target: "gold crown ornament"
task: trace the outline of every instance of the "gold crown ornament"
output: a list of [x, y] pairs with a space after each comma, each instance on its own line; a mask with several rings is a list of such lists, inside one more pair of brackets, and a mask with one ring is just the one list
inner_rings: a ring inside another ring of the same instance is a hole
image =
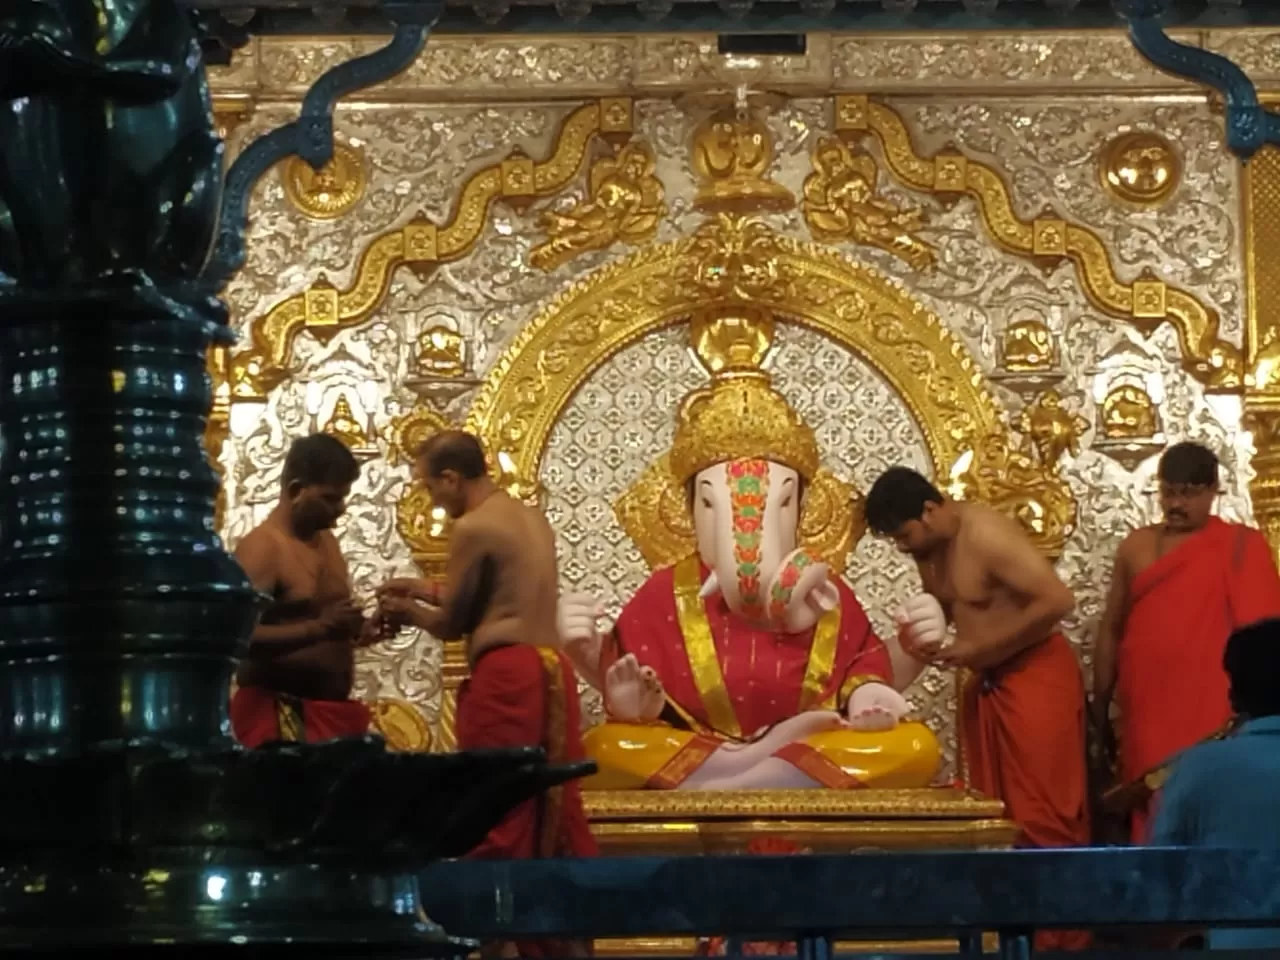
[[687, 482], [703, 469], [736, 460], [762, 459], [792, 468], [808, 483], [798, 532], [801, 543], [842, 573], [848, 554], [865, 529], [860, 492], [822, 467], [815, 433], [774, 386], [761, 365], [773, 344], [774, 320], [768, 312], [749, 305], [730, 305], [701, 310], [689, 320], [689, 343], [711, 382], [689, 393], [680, 404], [672, 449], [647, 469], [614, 503], [615, 515], [652, 569], [672, 564], [695, 551], [696, 543], [686, 492]]
[[767, 312], [750, 307], [703, 310], [690, 320], [690, 341], [696, 357], [710, 376], [712, 383], [686, 396], [679, 409], [674, 441], [669, 457], [671, 472], [678, 483], [684, 484], [702, 470], [715, 465], [741, 459], [762, 459], [788, 466], [810, 482], [821, 466], [815, 433], [771, 383], [769, 375], [760, 367], [772, 344], [774, 321]]

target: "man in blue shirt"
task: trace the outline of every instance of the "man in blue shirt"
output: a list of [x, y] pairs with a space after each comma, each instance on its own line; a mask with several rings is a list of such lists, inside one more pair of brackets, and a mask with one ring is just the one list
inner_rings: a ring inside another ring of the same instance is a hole
[[[1228, 848], [1280, 848], [1280, 619], [1267, 619], [1235, 631], [1227, 642], [1223, 664], [1230, 681], [1231, 704], [1241, 723], [1231, 737], [1194, 746], [1179, 757], [1157, 800], [1157, 811], [1149, 842], [1158, 846], [1194, 846]], [[1280, 948], [1280, 928], [1218, 929], [1208, 931], [1208, 946], [1221, 949]]]

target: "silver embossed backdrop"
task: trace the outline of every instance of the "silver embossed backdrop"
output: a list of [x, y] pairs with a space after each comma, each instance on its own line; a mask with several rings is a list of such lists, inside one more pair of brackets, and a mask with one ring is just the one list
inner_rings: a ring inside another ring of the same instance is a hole
[[[632, 139], [649, 145], [664, 199], [650, 231], [614, 229], [613, 242], [546, 270], [530, 265], [530, 252], [546, 241], [545, 211], [572, 213], [593, 201], [592, 163], [610, 148], [594, 142], [563, 189], [519, 203], [495, 203], [465, 254], [431, 266], [392, 272], [383, 298], [354, 322], [303, 331], [293, 342], [287, 377], [260, 396], [231, 404], [230, 431], [219, 456], [227, 478], [224, 531], [231, 545], [271, 509], [288, 440], [323, 427], [342, 431], [366, 460], [339, 533], [359, 591], [367, 596], [382, 578], [412, 572], [414, 559], [396, 528], [396, 506], [410, 477], [408, 465], [389, 457], [396, 421], [425, 402], [460, 424], [480, 381], [530, 317], [568, 284], [642, 246], [690, 236], [707, 215], [694, 205], [700, 175], [689, 146], [702, 107], [671, 95], [730, 82], [703, 41], [675, 41], [659, 56], [656, 38], [605, 40], [600, 42], [491, 40], [469, 51], [528, 90], [528, 102], [502, 102], [492, 88], [448, 72], [461, 40], [434, 41], [414, 70], [339, 110], [336, 127], [348, 161], [327, 180], [299, 180], [286, 168], [264, 179], [253, 201], [248, 263], [228, 293], [242, 331], [287, 300], [336, 288], [339, 315], [375, 239], [422, 216], [447, 224], [469, 176], [520, 151], [539, 163], [553, 153], [561, 120], [591, 97], [635, 94]], [[922, 156], [950, 145], [1001, 173], [1017, 218], [1053, 215], [1093, 230], [1125, 283], [1146, 269], [1219, 311], [1222, 339], [1239, 344], [1244, 306], [1237, 172], [1220, 143], [1221, 125], [1203, 96], [1141, 65], [1122, 45], [1046, 35], [1034, 44], [1001, 36], [970, 38], [949, 53], [950, 40], [820, 38], [807, 62], [768, 61], [748, 79], [771, 89], [806, 88], [802, 99], [773, 98], [762, 109], [777, 152], [766, 176], [802, 201], [818, 144], [835, 130], [833, 93], [884, 89]], [[1009, 332], [1020, 325], [1047, 331], [1055, 343], [1055, 388], [1088, 428], [1059, 468], [1083, 508], [1058, 567], [1080, 601], [1067, 631], [1086, 659], [1115, 547], [1126, 531], [1154, 517], [1153, 455], [1168, 440], [1200, 438], [1222, 454], [1228, 478], [1221, 512], [1247, 519], [1250, 439], [1239, 427], [1239, 399], [1213, 396], [1179, 366], [1176, 330], [1166, 322], [1148, 340], [1089, 300], [1077, 269], [1000, 249], [976, 199], [909, 191], [886, 174], [878, 146], [872, 198], [884, 215], [919, 215], [910, 235], [932, 254], [926, 266], [901, 253], [887, 233], [851, 233], [829, 241], [841, 254], [886, 274], [947, 324], [977, 361], [1010, 422], [1015, 422], [1027, 395], [1006, 370]], [[646, 566], [613, 517], [612, 502], [671, 441], [671, 410], [701, 376], [679, 327], [651, 333], [618, 354], [584, 382], [551, 433], [540, 473], [559, 540], [563, 583], [600, 593], [613, 613], [645, 576]], [[817, 432], [826, 465], [863, 489], [890, 462], [928, 466], [922, 434], [906, 406], [874, 369], [820, 334], [782, 325], [769, 364], [778, 385]], [[294, 115], [302, 88], [335, 54], [336, 46], [263, 40], [213, 81], [234, 146]], [[406, 636], [361, 655], [357, 695], [409, 700], [433, 720], [440, 701], [440, 647], [428, 637]], [[879, 629], [888, 630], [891, 607], [915, 588], [914, 577], [886, 545], [866, 537], [854, 553], [847, 575]], [[923, 715], [951, 742], [952, 687], [928, 673], [911, 692]], [[466, 344], [452, 390], [426, 395], [413, 379], [454, 341]], [[1173, 148], [1162, 159], [1114, 161], [1117, 137], [1156, 130]], [[803, 201], [792, 209], [763, 213], [778, 234], [815, 239]], [[1279, 75], [1264, 46], [1227, 37], [1237, 55]], [[1117, 383], [1150, 399], [1150, 410], [1113, 405]], [[432, 330], [449, 332], [432, 353], [422, 342]], [[1115, 76], [1140, 86], [1140, 95], [1112, 86]]]

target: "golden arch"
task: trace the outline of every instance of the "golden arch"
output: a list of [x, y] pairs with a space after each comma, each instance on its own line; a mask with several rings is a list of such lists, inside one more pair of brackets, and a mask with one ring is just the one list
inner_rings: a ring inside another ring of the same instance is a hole
[[888, 277], [819, 245], [775, 234], [760, 220], [723, 215], [703, 225], [692, 237], [651, 247], [595, 271], [566, 289], [531, 320], [488, 373], [469, 414], [466, 428], [481, 437], [490, 451], [508, 455], [517, 481], [528, 490], [537, 484], [542, 456], [555, 423], [574, 394], [604, 362], [646, 334], [686, 319], [695, 309], [717, 304], [750, 303], [824, 335], [854, 352], [886, 378], [907, 405], [923, 431], [936, 475], [944, 474], [983, 438], [1006, 432], [999, 410], [967, 348], [934, 315]]

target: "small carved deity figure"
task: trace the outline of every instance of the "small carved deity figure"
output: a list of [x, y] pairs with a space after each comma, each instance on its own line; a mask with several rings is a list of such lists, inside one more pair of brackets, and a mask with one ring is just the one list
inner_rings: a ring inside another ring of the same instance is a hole
[[1006, 370], [1019, 373], [1048, 371], [1056, 364], [1056, 352], [1052, 334], [1047, 325], [1042, 320], [1029, 318], [1013, 322], [1006, 328], [1002, 342], [1003, 365]]
[[833, 136], [823, 138], [815, 148], [812, 159], [814, 170], [804, 181], [802, 211], [814, 237], [826, 241], [849, 240], [881, 249], [894, 255], [916, 270], [925, 269], [935, 261], [933, 247], [915, 236], [924, 224], [920, 210], [904, 209], [876, 195], [877, 169], [874, 159], [861, 151], [855, 155], [842, 140]]
[[1087, 426], [1086, 421], [1063, 406], [1061, 397], [1055, 390], [1046, 390], [1025, 408], [1021, 415], [1019, 425], [1021, 430], [1029, 437], [1042, 465], [1049, 468], [1054, 467], [1065, 453], [1079, 455], [1079, 438]]
[[643, 243], [654, 235], [666, 211], [663, 186], [655, 174], [656, 160], [650, 147], [642, 141], [633, 141], [622, 147], [617, 156], [599, 159], [590, 169], [589, 201], [562, 212], [547, 210], [539, 218], [539, 227], [547, 232], [549, 238], [530, 252], [530, 262], [535, 268], [552, 271], [584, 251], [604, 249], [618, 241], [633, 244]]
[[355, 417], [350, 401], [345, 393], [340, 393], [330, 416], [323, 428], [324, 432], [340, 440], [355, 453], [366, 452], [371, 446], [371, 438]]
[[952, 493], [957, 496], [982, 500], [1003, 511], [1023, 525], [1038, 549], [1051, 558], [1059, 557], [1076, 523], [1077, 504], [1069, 485], [1058, 474], [1058, 461], [1065, 452], [1078, 452], [1079, 436], [1087, 423], [1064, 408], [1056, 391], [1047, 391], [1023, 412], [1019, 425], [1024, 435], [1021, 443], [1015, 443], [1002, 431], [980, 438], [974, 452], [952, 467]]
[[773, 136], [766, 122], [748, 111], [729, 108], [715, 113], [694, 131], [692, 147], [692, 166], [701, 181], [694, 202], [696, 208], [710, 212], [749, 212], [767, 209], [785, 210], [794, 207], [795, 199], [789, 190], [769, 178], [768, 174], [774, 159]]
[[1108, 392], [1102, 403], [1102, 432], [1108, 440], [1149, 440], [1160, 432], [1156, 408], [1151, 398], [1143, 388], [1133, 383], [1122, 383]]
[[416, 359], [417, 373], [426, 376], [455, 378], [463, 376], [466, 371], [465, 346], [462, 336], [455, 330], [441, 323], [437, 323], [424, 330], [418, 339], [418, 350]]

